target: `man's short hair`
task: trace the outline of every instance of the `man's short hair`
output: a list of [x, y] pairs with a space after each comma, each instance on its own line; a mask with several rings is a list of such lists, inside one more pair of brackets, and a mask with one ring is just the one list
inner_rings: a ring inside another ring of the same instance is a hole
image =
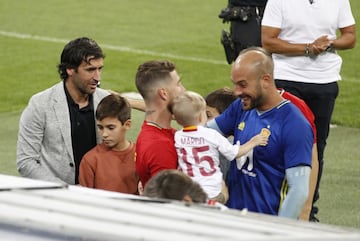
[[87, 37], [82, 37], [73, 40], [66, 44], [61, 54], [60, 63], [57, 67], [58, 67], [58, 71], [62, 80], [67, 80], [68, 76], [66, 69], [77, 69], [80, 64], [84, 61], [88, 63], [93, 59], [106, 58], [102, 50], [98, 44], [93, 40]]
[[167, 80], [171, 78], [170, 73], [176, 69], [175, 64], [169, 61], [163, 60], [165, 61], [157, 60], [152, 60], [142, 64], [138, 67], [135, 80], [136, 86], [139, 92], [145, 100], [148, 99], [151, 88], [159, 82]]

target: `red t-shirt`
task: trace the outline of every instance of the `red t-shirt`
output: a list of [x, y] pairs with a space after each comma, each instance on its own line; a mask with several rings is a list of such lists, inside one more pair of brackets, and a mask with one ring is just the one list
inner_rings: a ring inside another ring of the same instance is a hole
[[80, 164], [79, 177], [79, 184], [86, 187], [132, 194], [138, 194], [138, 175], [136, 174], [135, 161], [135, 144], [131, 143], [127, 149], [122, 151], [116, 151], [107, 147], [103, 143], [96, 146], [84, 155]]
[[136, 169], [143, 186], [144, 187], [149, 179], [153, 176], [158, 172], [162, 170], [169, 169], [177, 169], [178, 163], [178, 159], [176, 151], [174, 144], [174, 137], [176, 130], [172, 128], [168, 129], [158, 127], [144, 120], [141, 131], [137, 139], [136, 146]]
[[286, 99], [291, 101], [294, 105], [298, 107], [303, 114], [304, 116], [309, 122], [310, 123], [313, 130], [314, 136], [314, 143], [316, 143], [316, 133], [315, 118], [313, 113], [311, 110], [303, 100], [296, 96], [282, 89], [279, 89], [280, 93], [281, 96]]

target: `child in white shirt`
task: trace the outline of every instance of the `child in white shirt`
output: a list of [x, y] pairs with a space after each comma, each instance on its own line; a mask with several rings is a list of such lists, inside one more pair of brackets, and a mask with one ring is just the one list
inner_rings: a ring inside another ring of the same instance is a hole
[[175, 145], [178, 156], [178, 169], [191, 177], [194, 181], [198, 182], [205, 191], [210, 199], [214, 199], [222, 204], [226, 202], [225, 194], [221, 192], [223, 183], [222, 176], [219, 166], [219, 153], [226, 157], [229, 161], [242, 156], [249, 152], [255, 147], [259, 145], [266, 145], [268, 137], [262, 133], [255, 136], [247, 142], [242, 145], [232, 144], [223, 136], [215, 130], [204, 127], [207, 120], [206, 111], [206, 102], [202, 96], [194, 92], [187, 91], [174, 99], [169, 108], [173, 114], [176, 120], [183, 128], [175, 133]]

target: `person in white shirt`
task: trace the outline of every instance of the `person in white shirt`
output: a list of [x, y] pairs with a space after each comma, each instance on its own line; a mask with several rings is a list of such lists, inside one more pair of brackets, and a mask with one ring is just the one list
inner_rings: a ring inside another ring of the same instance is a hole
[[[317, 142], [319, 166], [318, 180], [313, 203], [319, 198], [318, 190], [323, 168], [323, 157], [329, 130], [330, 122], [336, 99], [339, 91], [337, 81], [341, 79], [340, 72], [342, 60], [336, 51], [353, 48], [356, 42], [355, 21], [351, 11], [349, 0], [268, 0], [262, 21], [262, 46], [272, 54], [275, 66], [274, 77], [277, 88], [282, 88], [304, 100], [315, 115], [315, 123], [317, 131]], [[313, 207], [312, 213], [310, 217], [310, 221], [319, 221], [316, 217], [317, 207]]]
[[257, 146], [263, 146], [267, 145], [268, 136], [264, 133], [259, 134], [240, 146], [240, 144], [232, 144], [223, 136], [215, 130], [203, 126], [207, 122], [206, 111], [206, 103], [203, 97], [196, 92], [187, 91], [176, 97], [169, 106], [169, 108], [175, 119], [183, 128], [175, 133], [175, 146], [178, 156], [178, 169], [188, 175], [202, 187], [207, 194], [209, 199], [213, 199], [224, 204], [227, 200], [227, 191], [224, 185], [222, 174], [219, 167], [219, 152], [230, 161], [236, 158], [239, 158], [247, 153]]

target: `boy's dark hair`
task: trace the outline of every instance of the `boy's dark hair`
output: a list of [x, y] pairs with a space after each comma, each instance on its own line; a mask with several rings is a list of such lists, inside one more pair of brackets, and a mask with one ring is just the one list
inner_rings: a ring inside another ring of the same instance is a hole
[[227, 87], [223, 87], [225, 88], [218, 89], [214, 91], [209, 93], [205, 98], [206, 104], [211, 107], [215, 108], [220, 114], [234, 101], [236, 100], [236, 97], [231, 89]]
[[123, 125], [127, 120], [131, 119], [131, 109], [130, 105], [127, 100], [123, 97], [119, 95], [115, 94], [110, 94], [102, 99], [98, 105], [95, 115], [97, 120], [101, 120], [105, 118], [110, 117], [117, 118]]
[[93, 59], [106, 58], [102, 50], [98, 44], [93, 40], [89, 38], [85, 37], [81, 37], [71, 41], [65, 45], [61, 55], [60, 64], [58, 64], [58, 71], [62, 80], [67, 80], [68, 76], [66, 69], [77, 69], [80, 64], [84, 61], [88, 63]]
[[159, 172], [148, 181], [145, 187], [144, 192], [144, 196], [155, 198], [169, 199], [182, 201], [187, 194], [190, 198], [191, 197], [193, 203], [205, 203], [207, 199], [207, 195], [198, 183], [193, 181], [190, 177], [183, 173], [177, 170], [167, 169], [169, 170], [163, 170]]
[[137, 89], [144, 99], [147, 99], [151, 87], [159, 81], [163, 81], [170, 78], [170, 72], [174, 71], [176, 67], [175, 64], [169, 61], [152, 60], [144, 63], [139, 66], [137, 70], [135, 81]]

